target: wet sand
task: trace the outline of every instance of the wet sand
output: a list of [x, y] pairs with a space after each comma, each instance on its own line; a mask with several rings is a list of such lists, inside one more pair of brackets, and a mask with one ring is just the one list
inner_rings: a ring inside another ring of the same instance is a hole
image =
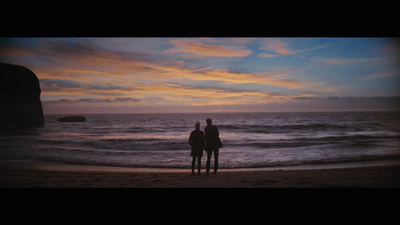
[[107, 169], [107, 167], [99, 167], [96, 169], [84, 169], [68, 167], [48, 167], [44, 168], [26, 167], [3, 167], [0, 171], [0, 187], [33, 188], [41, 187], [52, 188], [209, 188], [320, 188], [395, 188], [400, 187], [400, 165], [393, 165], [391, 166], [379, 166], [348, 168], [322, 169], [284, 170], [258, 170], [244, 171], [222, 170], [216, 174], [205, 175], [205, 170], [199, 177], [198, 175], [192, 176], [190, 170], [186, 170], [170, 171], [161, 169], [147, 170], [149, 171]]

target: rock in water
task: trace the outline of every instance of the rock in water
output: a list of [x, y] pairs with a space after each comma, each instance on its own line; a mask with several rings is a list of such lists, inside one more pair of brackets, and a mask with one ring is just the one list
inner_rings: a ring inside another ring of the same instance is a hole
[[59, 118], [57, 120], [61, 122], [85, 122], [86, 120], [87, 119], [83, 116], [69, 116], [65, 117]]
[[24, 67], [15, 65], [0, 63], [0, 102], [1, 106], [0, 113], [0, 128], [4, 127], [17, 126], [22, 127], [43, 126], [44, 122], [43, 111], [40, 96], [41, 91], [38, 78], [32, 71]]

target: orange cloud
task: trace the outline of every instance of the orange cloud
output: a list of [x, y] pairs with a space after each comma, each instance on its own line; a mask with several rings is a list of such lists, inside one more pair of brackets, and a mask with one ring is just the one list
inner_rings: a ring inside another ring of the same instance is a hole
[[187, 52], [202, 56], [223, 57], [244, 57], [250, 55], [252, 51], [245, 49], [241, 46], [234, 46], [214, 45], [204, 44], [201, 42], [196, 40], [181, 39], [174, 40], [167, 42], [174, 45], [177, 48], [165, 50], [165, 52], [170, 54], [180, 52]]
[[[288, 89], [299, 89], [314, 90], [318, 87], [326, 90], [326, 85], [309, 82], [294, 77], [294, 71], [280, 72], [238, 73], [224, 69], [214, 69], [212, 65], [192, 67], [192, 64], [182, 61], [138, 53], [126, 54], [119, 52], [106, 51], [86, 43], [80, 43], [76, 45], [59, 43], [54, 43], [53, 48], [39, 49], [35, 51], [21, 50], [11, 54], [22, 55], [26, 54], [31, 58], [39, 57], [45, 54], [50, 63], [32, 69], [41, 81], [42, 98], [48, 100], [71, 99], [70, 103], [76, 102], [93, 104], [108, 103], [113, 99], [140, 99], [140, 101], [129, 101], [129, 105], [151, 105], [156, 104], [165, 105], [176, 104], [180, 105], [259, 104], [283, 101], [299, 96], [295, 95], [271, 95], [266, 89], [270, 87], [282, 87]], [[187, 52], [203, 56], [226, 57], [243, 57], [253, 53], [240, 46], [227, 46], [216, 43], [185, 39], [180, 39], [169, 41], [177, 48], [164, 51], [168, 53]], [[297, 51], [290, 51], [285, 44], [279, 44], [273, 49], [282, 54], [289, 54]], [[249, 89], [247, 84], [257, 84], [256, 90]], [[92, 100], [85, 100], [90, 98], [103, 99], [98, 101]], [[205, 86], [214, 83], [210, 88]], [[264, 85], [266, 90], [259, 89]], [[71, 101], [75, 99], [82, 99], [79, 101]]]
[[264, 41], [263, 45], [261, 48], [262, 50], [266, 50], [281, 54], [292, 54], [297, 52], [289, 50], [286, 43], [280, 40], [276, 39], [266, 39], [268, 40]]
[[266, 85], [276, 86], [283, 87], [291, 89], [295, 89], [300, 87], [300, 81], [295, 79], [281, 79], [291, 74], [287, 73], [281, 73], [283, 74], [267, 72], [263, 73], [232, 73], [227, 70], [223, 69], [217, 69], [219, 70], [205, 71], [207, 72], [187, 74], [186, 76], [190, 79], [195, 80], [199, 80], [222, 81], [228, 84], [239, 84], [254, 83]]

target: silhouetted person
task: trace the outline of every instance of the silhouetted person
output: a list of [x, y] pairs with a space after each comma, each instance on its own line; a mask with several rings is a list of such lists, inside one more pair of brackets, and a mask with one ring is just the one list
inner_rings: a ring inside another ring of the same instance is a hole
[[219, 148], [223, 147], [221, 141], [219, 137], [219, 132], [217, 126], [213, 125], [212, 124], [212, 120], [208, 118], [206, 121], [207, 125], [205, 128], [205, 137], [206, 141], [205, 150], [207, 152], [206, 173], [207, 174], [209, 174], [210, 166], [210, 162], [213, 151], [214, 153], [214, 174], [216, 174], [218, 169], [218, 162]]
[[198, 121], [195, 125], [195, 130], [192, 131], [189, 138], [189, 143], [192, 147], [191, 151], [192, 161], [192, 175], [195, 175], [194, 171], [196, 159], [197, 156], [198, 164], [198, 175], [200, 175], [201, 165], [201, 158], [203, 155], [203, 151], [205, 144], [205, 137], [204, 132], [200, 130], [200, 124]]

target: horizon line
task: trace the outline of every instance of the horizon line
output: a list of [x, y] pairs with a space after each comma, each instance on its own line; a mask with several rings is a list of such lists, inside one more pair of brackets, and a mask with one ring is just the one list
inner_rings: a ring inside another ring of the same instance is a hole
[[329, 110], [323, 110], [321, 111], [253, 111], [231, 112], [224, 112], [220, 111], [212, 112], [130, 112], [124, 113], [120, 112], [96, 113], [43, 113], [43, 115], [101, 115], [118, 114], [122, 115], [131, 114], [218, 114], [227, 113], [231, 114], [248, 113], [341, 113], [339, 112], [347, 113], [368, 112], [400, 112], [400, 110], [339, 110], [335, 111]]

